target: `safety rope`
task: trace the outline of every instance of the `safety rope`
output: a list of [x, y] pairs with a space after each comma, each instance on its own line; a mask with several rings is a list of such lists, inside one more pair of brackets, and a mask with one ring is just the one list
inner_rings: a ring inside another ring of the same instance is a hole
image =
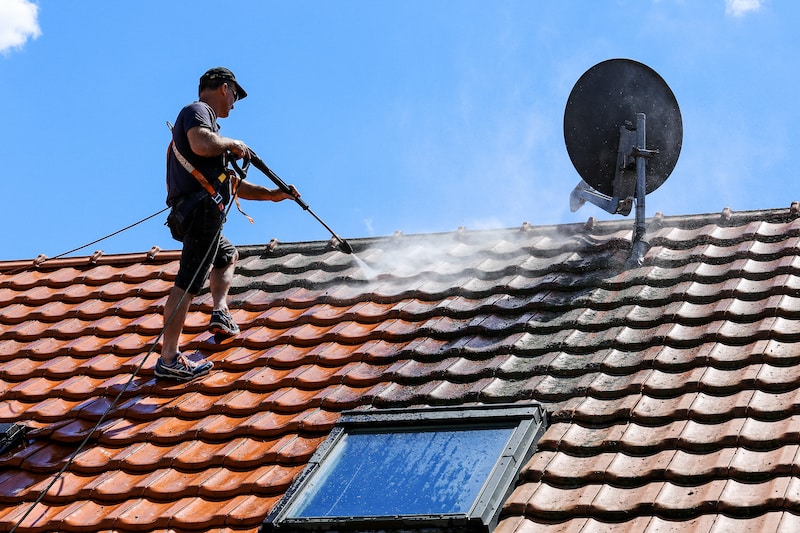
[[[175, 308], [166, 319], [160, 331], [149, 349], [120, 391], [104, 411], [98, 421], [88, 433], [78, 447], [70, 456], [68, 460], [46, 487], [42, 490], [37, 498], [15, 524], [9, 533], [14, 533], [20, 525], [43, 499], [53, 486], [69, 468], [88, 443], [92, 436], [100, 427], [108, 415], [116, 406], [133, 381], [138, 375], [144, 364], [154, 351], [167, 328], [172, 322], [177, 311], [189, 293], [185, 290], [175, 307]], [[221, 223], [202, 260], [192, 276], [189, 286], [193, 284], [203, 267], [209, 259], [212, 251], [218, 243], [222, 230], [223, 223]], [[226, 217], [234, 203], [233, 199], [237, 197], [238, 189], [241, 182], [246, 176], [246, 171], [233, 164], [235, 169], [239, 175], [240, 179], [236, 181], [236, 186], [231, 195], [231, 199], [225, 211]], [[165, 209], [139, 222], [142, 222], [165, 211]], [[89, 246], [95, 243], [90, 243], [84, 246]]]
[[[167, 207], [157, 212], [112, 233], [78, 247], [51, 257], [43, 257], [42, 259], [35, 262], [36, 266], [40, 265], [45, 262], [61, 258], [68, 255], [98, 243], [115, 236], [166, 212], [171, 208]], [[29, 267], [25, 266], [9, 272], [1, 272], [10, 275], [15, 275], [28, 269]]]

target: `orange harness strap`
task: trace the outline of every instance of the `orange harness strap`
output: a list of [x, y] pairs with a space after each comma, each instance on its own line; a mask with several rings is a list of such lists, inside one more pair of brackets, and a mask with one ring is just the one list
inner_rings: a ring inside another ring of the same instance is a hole
[[242, 210], [237, 192], [238, 188], [241, 178], [234, 173], [236, 172], [230, 171], [231, 185], [237, 209], [243, 216], [247, 218], [252, 225], [255, 220]]
[[[179, 163], [195, 178], [208, 193], [217, 206], [220, 211], [224, 210], [224, 204], [222, 195], [217, 192], [211, 183], [208, 182], [203, 174], [194, 167], [179, 151], [176, 146], [174, 141], [171, 141], [170, 146]], [[227, 173], [223, 172], [218, 178], [222, 184], [228, 177]]]

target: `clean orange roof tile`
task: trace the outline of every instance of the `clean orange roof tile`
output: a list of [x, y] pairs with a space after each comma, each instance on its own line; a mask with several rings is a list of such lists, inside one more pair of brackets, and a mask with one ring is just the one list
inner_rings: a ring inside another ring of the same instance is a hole
[[139, 462], [146, 460], [148, 455], [162, 464], [182, 471], [202, 471], [215, 466], [221, 466], [225, 459], [227, 451], [230, 447], [230, 443], [226, 441], [220, 442], [208, 442], [197, 439], [183, 442], [175, 446], [161, 446], [155, 447], [151, 446], [142, 450], [133, 458]]

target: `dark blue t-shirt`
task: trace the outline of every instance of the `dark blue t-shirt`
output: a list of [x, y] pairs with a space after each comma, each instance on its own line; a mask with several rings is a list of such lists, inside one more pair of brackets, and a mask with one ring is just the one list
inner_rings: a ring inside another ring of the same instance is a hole
[[[192, 152], [187, 135], [187, 131], [194, 127], [205, 127], [216, 133], [220, 129], [217, 123], [216, 116], [212, 108], [203, 102], [198, 101], [184, 107], [180, 112], [177, 118], [172, 132], [173, 138], [179, 152], [199, 171], [225, 196], [225, 187], [220, 188], [217, 178], [226, 169], [223, 155], [212, 157], [203, 157]], [[173, 205], [179, 197], [193, 194], [203, 189], [194, 176], [183, 167], [170, 149], [167, 158], [167, 205]]]

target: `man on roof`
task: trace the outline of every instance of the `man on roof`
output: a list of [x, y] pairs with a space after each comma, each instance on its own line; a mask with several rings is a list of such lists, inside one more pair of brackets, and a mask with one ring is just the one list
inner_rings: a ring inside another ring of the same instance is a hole
[[250, 200], [280, 201], [300, 197], [295, 188], [290, 186], [291, 194], [266, 188], [248, 181], [236, 179], [228, 169], [228, 157], [239, 159], [247, 155], [249, 149], [243, 141], [222, 136], [216, 119], [228, 117], [236, 102], [245, 98], [247, 94], [229, 69], [222, 67], [209, 69], [201, 76], [199, 84], [199, 99], [180, 110], [173, 129], [173, 140], [167, 154], [167, 204], [172, 208], [168, 222], [174, 237], [183, 242], [179, 271], [164, 308], [164, 328], [161, 353], [155, 368], [155, 377], [185, 381], [208, 374], [213, 364], [198, 354], [182, 354], [178, 345], [191, 302], [208, 278], [213, 305], [209, 329], [215, 335], [229, 337], [238, 334], [239, 330], [230, 313], [227, 300], [238, 255], [236, 248], [221, 233], [228, 205], [235, 196]]

